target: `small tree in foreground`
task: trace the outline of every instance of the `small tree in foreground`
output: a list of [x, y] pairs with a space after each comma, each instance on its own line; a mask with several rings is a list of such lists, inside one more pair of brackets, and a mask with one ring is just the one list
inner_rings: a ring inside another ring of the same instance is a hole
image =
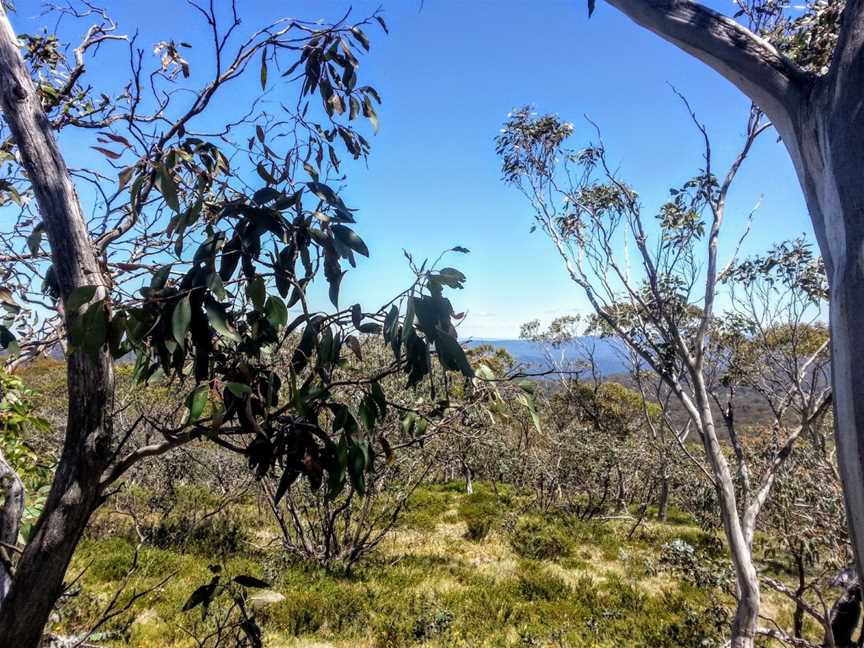
[[[752, 108], [743, 145], [724, 175], [717, 177], [706, 129], [693, 118], [705, 142], [704, 166], [695, 177], [670, 190], [670, 200], [661, 206], [651, 226], [636, 192], [610, 169], [602, 143], [573, 151], [565, 145], [574, 128], [553, 115], [537, 116], [528, 108], [513, 112], [496, 142], [505, 180], [521, 190], [533, 207], [536, 223], [553, 242], [571, 278], [593, 306], [599, 328], [620, 338], [671, 392], [685, 412], [702, 446], [704, 462], [693, 459], [714, 486], [736, 579], [737, 607], [731, 631], [734, 648], [753, 647], [758, 627], [760, 588], [752, 551], [757, 518], [768, 497], [778, 473], [798, 437], [824, 416], [831, 399], [826, 389], [810, 389], [794, 425], [780, 428], [772, 456], [759, 480], [739, 490], [717, 426], [713, 395], [722, 384], [721, 371], [730, 352], [714, 314], [721, 280], [731, 280], [738, 263], [735, 250], [725, 268], [720, 265], [718, 243], [730, 189], [755, 140], [768, 128], [760, 110]], [[806, 389], [810, 376], [806, 368], [825, 352], [826, 344], [818, 344], [800, 366], [790, 390]], [[799, 258], [799, 271], [792, 274], [794, 281], [810, 274], [806, 259]], [[739, 475], [746, 474], [746, 456], [735, 451]], [[818, 294], [803, 300], [815, 308]], [[807, 285], [793, 288], [807, 297]]]
[[[0, 9], [0, 94], [4, 265], [0, 298], [8, 315], [0, 328], [0, 344], [13, 353], [34, 354], [61, 344], [67, 351], [68, 417], [64, 445], [42, 513], [25, 546], [12, 548], [18, 558], [2, 567], [13, 579], [0, 605], [0, 635], [5, 645], [35, 648], [61, 590], [67, 566], [91, 516], [133, 465], [188, 443], [208, 441], [243, 455], [257, 477], [274, 476], [277, 502], [300, 476], [336, 496], [349, 484], [361, 496], [377, 453], [373, 445], [389, 399], [380, 382], [388, 375], [406, 375], [408, 388], [430, 378], [436, 355], [445, 371], [474, 376], [452, 326], [453, 309], [442, 291], [461, 287], [465, 277], [454, 268], [420, 268], [412, 287], [379, 307], [345, 306], [340, 287], [346, 267], [370, 251], [352, 227], [357, 215], [345, 198], [343, 158], [364, 159], [370, 147], [362, 132], [367, 124], [377, 131], [377, 91], [360, 80], [359, 60], [370, 47], [368, 30], [387, 28], [378, 14], [355, 21], [349, 13], [334, 22], [277, 19], [254, 30], [242, 23], [235, 3], [188, 3], [184, 9], [206, 29], [206, 69], [193, 67], [185, 58], [188, 43], [167, 40], [140, 48], [105, 12], [88, 3], [66, 5], [57, 24], [87, 22], [82, 39], [69, 51], [53, 33], [17, 38], [5, 9]], [[125, 427], [115, 389], [114, 362], [131, 352], [135, 355], [134, 378], [141, 382], [166, 380], [177, 394], [173, 417], [150, 418], [144, 411]], [[372, 370], [340, 380], [337, 373], [347, 353], [361, 354], [362, 338], [379, 335], [391, 354]], [[95, 87], [86, 74], [95, 57], [114, 46], [129, 60], [129, 75], [111, 87]], [[74, 131], [105, 159], [97, 168], [70, 169], [58, 144], [57, 131]], [[324, 312], [307, 298], [308, 287], [323, 273], [333, 310]], [[417, 409], [432, 417], [450, 407], [443, 388], [437, 401]], [[279, 87], [279, 102], [265, 103], [262, 97]], [[9, 502], [15, 499], [14, 480], [5, 480]], [[4, 515], [2, 538], [17, 521]], [[214, 119], [213, 107], [227, 109]]]

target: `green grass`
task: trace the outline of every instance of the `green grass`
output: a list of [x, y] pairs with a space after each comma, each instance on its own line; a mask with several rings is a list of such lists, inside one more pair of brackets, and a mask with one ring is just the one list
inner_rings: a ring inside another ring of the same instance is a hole
[[[348, 575], [284, 559], [276, 550], [262, 551], [242, 541], [221, 556], [214, 556], [205, 545], [181, 541], [142, 544], [137, 551], [137, 571], [129, 582], [134, 590], [152, 586], [171, 575], [165, 584], [104, 626], [101, 643], [112, 646], [185, 648], [194, 645], [181, 628], [191, 629], [201, 620], [200, 609], [185, 613], [180, 610], [193, 590], [210, 579], [209, 564], [219, 562], [229, 574], [247, 573], [268, 581], [285, 599], [262, 609], [258, 617], [268, 646], [288, 646], [395, 648], [411, 646], [451, 647], [598, 646], [668, 647], [717, 645], [727, 614], [712, 603], [720, 597], [715, 590], [699, 588], [674, 575], [656, 576], [656, 570], [636, 567], [645, 555], [658, 554], [660, 545], [670, 537], [699, 538], [694, 527], [651, 524], [644, 535], [626, 540], [626, 526], [582, 522], [568, 517], [519, 513], [512, 494], [480, 484], [471, 497], [450, 484], [422, 487], [413, 494], [405, 518], [379, 551]], [[128, 533], [110, 538], [93, 531], [80, 546], [69, 573], [80, 576], [78, 594], [65, 600], [53, 632], [70, 634], [87, 629], [114, 594], [135, 560], [137, 539]], [[240, 509], [236, 519], [252, 526], [248, 509]], [[471, 533], [472, 524], [480, 524], [484, 533]], [[263, 517], [256, 524], [259, 528], [270, 523]], [[244, 537], [253, 535], [249, 528], [240, 530]], [[192, 502], [203, 496], [189, 493]], [[155, 523], [169, 525], [172, 518]]]

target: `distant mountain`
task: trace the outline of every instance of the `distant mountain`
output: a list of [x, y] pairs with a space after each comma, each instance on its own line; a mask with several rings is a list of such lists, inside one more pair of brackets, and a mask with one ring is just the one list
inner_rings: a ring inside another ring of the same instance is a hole
[[[602, 376], [613, 376], [628, 372], [630, 368], [620, 342], [616, 340], [589, 336], [585, 336], [573, 342], [550, 350], [556, 366], [563, 366], [569, 364], [573, 370], [588, 359], [589, 349], [593, 352], [596, 369]], [[468, 347], [473, 348], [482, 345], [488, 345], [505, 350], [519, 363], [526, 365], [533, 371], [541, 371], [551, 368], [545, 345], [521, 339], [492, 339], [470, 338], [464, 342]]]

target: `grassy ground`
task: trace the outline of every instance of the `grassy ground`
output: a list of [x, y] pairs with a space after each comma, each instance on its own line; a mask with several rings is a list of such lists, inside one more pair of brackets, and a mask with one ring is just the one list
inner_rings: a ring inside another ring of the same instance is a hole
[[[663, 561], [664, 547], [678, 538], [707, 558], [716, 550], [716, 540], [686, 523], [646, 523], [627, 539], [632, 522], [585, 523], [566, 517], [519, 513], [519, 503], [506, 495], [498, 496], [481, 483], [475, 496], [466, 496], [454, 485], [429, 486], [416, 492], [400, 525], [374, 555], [349, 576], [290, 562], [276, 552], [253, 548], [271, 532], [253, 513], [240, 511], [205, 535], [184, 538], [184, 551], [172, 548], [170, 532], [160, 546], [141, 545], [136, 556], [134, 536], [107, 517], [98, 522], [77, 553], [68, 579], [78, 578], [52, 630], [71, 635], [91, 626], [122, 584], [134, 559], [139, 565], [118, 601], [122, 607], [132, 594], [167, 579], [165, 584], [101, 627], [93, 638], [107, 645], [194, 647], [186, 631], [199, 634], [205, 629], [199, 610], [180, 611], [192, 591], [211, 577], [207, 565], [219, 561], [227, 574], [249, 574], [268, 580], [284, 600], [260, 607], [259, 617], [267, 647], [516, 646], [713, 646], [725, 627], [727, 598], [720, 590], [700, 581], [674, 560]], [[213, 557], [218, 545], [230, 548], [226, 555]]]

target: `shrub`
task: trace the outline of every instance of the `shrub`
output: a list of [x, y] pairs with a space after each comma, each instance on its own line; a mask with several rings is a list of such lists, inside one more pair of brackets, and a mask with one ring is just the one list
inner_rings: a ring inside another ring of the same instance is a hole
[[440, 522], [442, 517], [447, 511], [449, 507], [450, 493], [442, 487], [428, 486], [420, 486], [410, 495], [402, 511], [398, 522], [400, 526], [418, 529], [432, 529]]
[[542, 600], [551, 601], [565, 598], [570, 595], [572, 591], [568, 584], [560, 577], [543, 568], [542, 564], [531, 561], [527, 561], [520, 565], [517, 575], [519, 592], [524, 599], [531, 601]]
[[660, 562], [668, 568], [699, 587], [720, 587], [732, 581], [732, 575], [728, 566], [705, 555], [683, 539], [677, 538], [661, 546]]
[[570, 543], [566, 534], [554, 521], [536, 517], [521, 517], [516, 523], [514, 528], [510, 535], [510, 543], [514, 551], [521, 557], [537, 560], [552, 560], [570, 555]]
[[245, 535], [243, 528], [234, 520], [224, 516], [213, 516], [197, 524], [188, 518], [167, 517], [162, 520], [156, 525], [144, 529], [143, 533], [147, 543], [163, 549], [179, 549], [204, 555], [225, 556], [237, 553], [240, 549]]
[[416, 640], [427, 640], [445, 634], [451, 626], [455, 615], [449, 609], [436, 607], [427, 604], [422, 607], [421, 611], [414, 624], [414, 630], [413, 635]]
[[466, 497], [459, 506], [459, 512], [461, 519], [467, 524], [466, 538], [473, 541], [480, 541], [486, 537], [501, 514], [496, 497], [484, 489], [476, 492]]

